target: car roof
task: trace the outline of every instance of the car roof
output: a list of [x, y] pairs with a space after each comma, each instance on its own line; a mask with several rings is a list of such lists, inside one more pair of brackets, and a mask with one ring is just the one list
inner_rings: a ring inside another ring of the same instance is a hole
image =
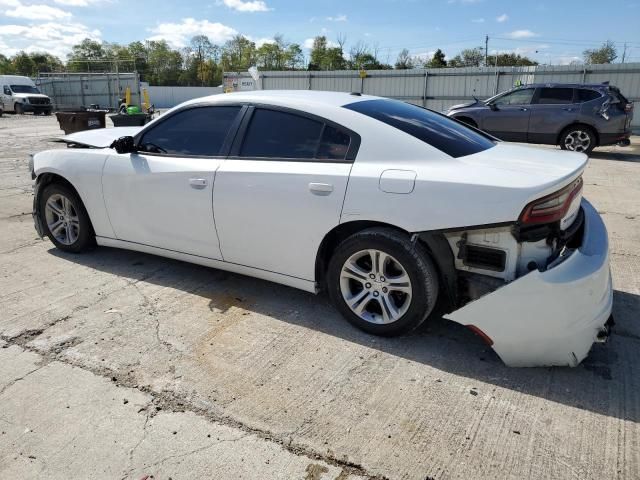
[[541, 88], [545, 87], [548, 88], [585, 88], [602, 89], [615, 88], [614, 86], [607, 83], [534, 83], [523, 85], [517, 88], [532, 88], [530, 87]]
[[383, 98], [358, 93], [300, 90], [257, 90], [253, 91], [242, 91], [203, 97], [186, 102], [182, 105], [187, 105], [193, 103], [209, 103], [247, 102], [273, 104], [285, 106], [289, 104], [293, 107], [299, 107], [303, 103], [327, 106], [340, 107], [360, 101], [378, 99]]

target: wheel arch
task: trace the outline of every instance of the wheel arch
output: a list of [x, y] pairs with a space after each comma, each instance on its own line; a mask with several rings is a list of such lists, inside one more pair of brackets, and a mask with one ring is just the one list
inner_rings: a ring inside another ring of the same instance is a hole
[[86, 208], [85, 202], [77, 188], [66, 178], [58, 173], [50, 172], [43, 172], [36, 176], [34, 194], [34, 214], [39, 217], [40, 213], [40, 203], [39, 199], [42, 192], [46, 186], [56, 183], [64, 186], [72, 190], [78, 197], [83, 204], [83, 206], [87, 213], [92, 230], [94, 230], [93, 224], [89, 212]]
[[453, 253], [447, 240], [441, 232], [424, 232], [413, 234], [397, 226], [383, 222], [359, 220], [339, 224], [326, 234], [319, 247], [316, 258], [315, 271], [316, 284], [322, 292], [325, 288], [326, 272], [333, 253], [340, 243], [351, 235], [366, 229], [377, 227], [391, 228], [408, 236], [412, 242], [417, 242], [426, 249], [436, 268], [441, 285], [444, 287], [439, 299], [442, 303], [441, 307], [448, 312], [454, 310], [458, 303], [457, 286], [457, 278]]
[[596, 146], [600, 146], [600, 138], [599, 133], [596, 127], [584, 122], [577, 121], [568, 125], [561, 129], [557, 136], [556, 141], [556, 145], [561, 145], [561, 140], [566, 131], [572, 128], [576, 127], [580, 127], [589, 129], [594, 134], [596, 141]]

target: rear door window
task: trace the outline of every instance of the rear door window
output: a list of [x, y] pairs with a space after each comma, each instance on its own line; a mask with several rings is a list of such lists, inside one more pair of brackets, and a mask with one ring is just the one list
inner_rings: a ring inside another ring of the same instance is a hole
[[424, 108], [394, 100], [379, 99], [361, 101], [346, 105], [344, 107], [380, 121], [398, 129], [424, 142], [453, 157], [460, 157], [480, 152], [489, 149], [495, 145], [490, 136], [481, 133], [445, 116]]
[[312, 159], [315, 155], [323, 128], [323, 123], [301, 116], [286, 112], [257, 108], [253, 114], [241, 148], [240, 155], [244, 157], [296, 158], [303, 159]]
[[536, 102], [536, 104], [552, 105], [557, 104], [569, 104], [573, 103], [573, 88], [553, 88], [545, 87], [540, 89], [540, 93]]
[[335, 127], [329, 125], [325, 125], [321, 141], [316, 156], [319, 159], [325, 159], [344, 160], [348, 152], [351, 140], [351, 136], [344, 131]]
[[602, 95], [598, 92], [594, 90], [581, 88], [577, 90], [577, 103], [582, 103], [597, 99], [597, 98], [601, 98]]
[[139, 143], [142, 150], [149, 153], [186, 156], [219, 156], [232, 124], [242, 107], [236, 106], [216, 106], [214, 107], [196, 107], [181, 111], [172, 115], [152, 128], [144, 134]]

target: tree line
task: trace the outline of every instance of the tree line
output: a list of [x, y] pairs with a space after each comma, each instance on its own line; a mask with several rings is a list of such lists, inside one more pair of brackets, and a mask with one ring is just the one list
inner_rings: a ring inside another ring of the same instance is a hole
[[[366, 70], [492, 66], [531, 66], [539, 63], [520, 54], [506, 53], [485, 56], [483, 47], [465, 49], [449, 59], [440, 48], [429, 58], [411, 55], [408, 49], [401, 50], [393, 64], [382, 60], [380, 48], [359, 41], [345, 52], [346, 36], [339, 35], [336, 42], [329, 41], [326, 36], [316, 36], [307, 61], [300, 45], [286, 41], [282, 35], [276, 35], [272, 42], [259, 45], [242, 35], [237, 35], [222, 45], [215, 45], [207, 36], [199, 35], [192, 38], [187, 46], [177, 49], [171, 47], [165, 40], [137, 41], [124, 45], [87, 39], [74, 46], [65, 62], [49, 53], [32, 53], [20, 52], [11, 57], [0, 54], [0, 74], [12, 74], [35, 76], [41, 72], [89, 72], [138, 71], [142, 79], [153, 85], [204, 86], [216, 86], [222, 84], [224, 72], [242, 72], [255, 65], [261, 70], [341, 70], [362, 69]], [[614, 42], [605, 42], [600, 48], [583, 51], [584, 64], [611, 63], [618, 57]]]

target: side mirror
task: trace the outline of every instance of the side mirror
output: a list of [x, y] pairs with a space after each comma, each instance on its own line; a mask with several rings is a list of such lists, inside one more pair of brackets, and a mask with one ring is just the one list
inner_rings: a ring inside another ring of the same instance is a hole
[[496, 104], [494, 103], [489, 103], [488, 106], [492, 111], [497, 111], [499, 110]]
[[125, 136], [117, 139], [110, 145], [110, 149], [111, 148], [115, 149], [118, 154], [123, 154], [136, 152], [137, 150], [136, 146], [134, 142], [134, 138], [131, 136]]

